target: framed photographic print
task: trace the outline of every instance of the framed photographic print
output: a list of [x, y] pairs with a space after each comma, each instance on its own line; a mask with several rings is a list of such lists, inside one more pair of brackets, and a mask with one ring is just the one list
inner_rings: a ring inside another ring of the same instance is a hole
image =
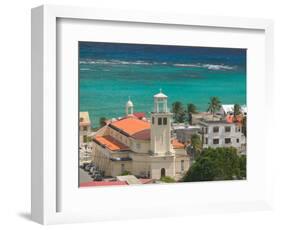
[[[42, 6], [32, 10], [32, 219], [43, 224], [114, 219], [170, 216], [209, 212], [257, 210], [271, 208], [272, 181], [270, 163], [270, 138], [258, 134], [271, 132], [272, 126], [259, 125], [261, 120], [269, 120], [263, 108], [272, 109], [273, 60], [272, 21], [263, 19], [251, 19], [163, 14], [155, 12], [131, 12], [56, 6]], [[255, 131], [258, 125], [259, 132]]]

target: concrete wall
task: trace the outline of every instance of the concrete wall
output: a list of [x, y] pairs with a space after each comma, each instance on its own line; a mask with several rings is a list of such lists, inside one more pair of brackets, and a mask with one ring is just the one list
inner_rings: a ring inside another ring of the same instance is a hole
[[169, 156], [171, 157], [152, 157], [151, 160], [151, 178], [154, 179], [160, 179], [161, 177], [161, 169], [164, 168], [165, 170], [165, 176], [173, 177], [174, 179], [175, 175], [175, 157], [173, 156]]
[[[202, 134], [203, 147], [205, 148], [210, 147], [214, 148], [219, 147], [234, 147], [240, 150], [242, 144], [245, 144], [245, 138], [242, 132], [242, 130], [240, 126], [232, 123], [233, 124], [209, 124], [206, 126], [201, 126], [205, 128], [207, 127], [208, 129], [207, 134], [205, 131], [203, 136]], [[213, 132], [213, 128], [217, 126], [218, 128], [219, 126], [219, 132]], [[229, 138], [231, 139], [231, 143], [225, 143], [225, 138]], [[213, 139], [219, 139], [219, 143], [217, 144], [213, 144]], [[226, 132], [225, 129], [227, 126], [231, 128], [230, 132]], [[206, 143], [206, 138], [208, 138], [208, 143]], [[237, 139], [239, 140], [237, 143]]]
[[131, 138], [130, 139], [130, 149], [135, 152], [138, 153], [148, 153], [150, 149], [150, 140], [138, 140]]
[[122, 173], [122, 165], [124, 165], [124, 171], [127, 171], [132, 172], [132, 161], [111, 161], [110, 164], [111, 165], [110, 168], [111, 172], [110, 170], [110, 175], [107, 176], [114, 176], [112, 177], [120, 176]]

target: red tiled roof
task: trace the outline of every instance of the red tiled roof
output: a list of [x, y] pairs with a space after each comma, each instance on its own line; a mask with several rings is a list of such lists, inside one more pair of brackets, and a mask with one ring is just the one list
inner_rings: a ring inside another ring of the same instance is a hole
[[132, 117], [127, 117], [125, 118], [117, 121], [111, 122], [113, 123], [109, 124], [124, 132], [131, 136], [137, 133], [147, 129], [150, 129], [150, 123], [146, 121], [140, 120], [136, 118]]
[[132, 135], [133, 138], [139, 140], [150, 140], [150, 129], [146, 129], [144, 130], [143, 130]]
[[176, 139], [173, 139], [172, 141], [172, 145], [174, 149], [182, 149], [186, 146], [180, 142]]
[[121, 185], [129, 185], [124, 181], [88, 181], [90, 182], [86, 182], [80, 183], [80, 187], [84, 187], [97, 186], [106, 186]]
[[120, 142], [111, 136], [108, 135], [104, 136], [98, 136], [98, 135], [94, 137], [94, 141], [95, 140], [101, 144], [105, 146], [109, 149], [113, 151], [124, 150], [129, 150], [129, 147]]
[[[235, 122], [235, 118], [234, 115], [227, 115], [226, 117], [226, 121], [229, 123], [231, 123]], [[243, 119], [243, 116], [242, 115], [238, 115], [237, 117], [236, 115], [236, 122], [241, 123], [242, 123]]]
[[139, 119], [141, 119], [145, 117], [146, 116], [144, 112], [137, 112], [132, 114]]

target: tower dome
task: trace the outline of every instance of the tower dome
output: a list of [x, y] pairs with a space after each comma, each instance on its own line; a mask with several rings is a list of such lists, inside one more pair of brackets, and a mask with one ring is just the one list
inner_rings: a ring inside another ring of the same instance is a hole
[[167, 102], [168, 96], [162, 93], [162, 91], [160, 88], [160, 92], [158, 94], [154, 95], [154, 112], [168, 112]]
[[127, 116], [133, 114], [133, 106], [134, 106], [132, 101], [131, 100], [129, 96], [129, 99], [127, 103], [126, 104], [126, 114]]
[[126, 102], [126, 107], [133, 107], [133, 103], [130, 99], [130, 97], [127, 103]]
[[168, 98], [168, 96], [162, 93], [162, 89], [160, 89], [160, 92], [158, 94], [154, 95], [154, 98]]

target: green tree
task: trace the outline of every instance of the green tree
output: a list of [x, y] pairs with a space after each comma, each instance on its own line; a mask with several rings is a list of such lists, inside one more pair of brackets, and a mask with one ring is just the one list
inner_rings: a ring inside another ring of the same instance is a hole
[[187, 112], [186, 116], [187, 114], [187, 119], [189, 124], [192, 125], [193, 121], [192, 123], [192, 118], [193, 116], [191, 115], [198, 112], [196, 111], [197, 109], [195, 105], [191, 103], [190, 103], [188, 104], [187, 105]]
[[238, 104], [234, 104], [234, 116], [237, 116], [241, 114], [241, 106]]
[[191, 137], [190, 151], [193, 159], [197, 158], [197, 157], [200, 153], [202, 149], [202, 142], [200, 136], [197, 134], [193, 134]]
[[205, 157], [201, 157], [203, 158], [198, 159], [191, 167], [186, 175], [184, 176], [183, 181], [187, 182], [196, 181], [210, 181], [214, 180], [214, 179], [218, 173], [217, 172], [216, 163], [211, 158]]
[[196, 107], [193, 103], [189, 103], [188, 105], [187, 103], [187, 111], [188, 115], [190, 113], [196, 113], [197, 112], [197, 108]]
[[228, 180], [241, 179], [246, 178], [246, 156], [239, 156], [236, 149], [232, 147], [226, 148], [212, 148], [204, 149], [201, 153], [196, 159], [195, 163], [191, 166], [189, 170], [183, 178], [183, 181], [203, 181], [224, 180]]
[[234, 104], [234, 120], [236, 123], [237, 119], [237, 115], [238, 117], [241, 113], [241, 106], [238, 104]]
[[215, 112], [217, 112], [221, 107], [221, 102], [218, 97], [214, 97], [216, 96], [210, 98], [210, 102], [207, 104], [209, 104], [208, 111], [212, 113], [214, 116]]
[[182, 103], [178, 101], [177, 101], [172, 104], [172, 108], [173, 118], [175, 122], [182, 123], [185, 121], [185, 117], [186, 118], [184, 109]]
[[246, 166], [247, 164], [246, 159], [246, 155], [242, 155], [240, 158], [240, 174], [241, 178], [246, 178]]
[[106, 120], [108, 120], [104, 117], [101, 117], [99, 121], [100, 127], [102, 127], [106, 125]]

